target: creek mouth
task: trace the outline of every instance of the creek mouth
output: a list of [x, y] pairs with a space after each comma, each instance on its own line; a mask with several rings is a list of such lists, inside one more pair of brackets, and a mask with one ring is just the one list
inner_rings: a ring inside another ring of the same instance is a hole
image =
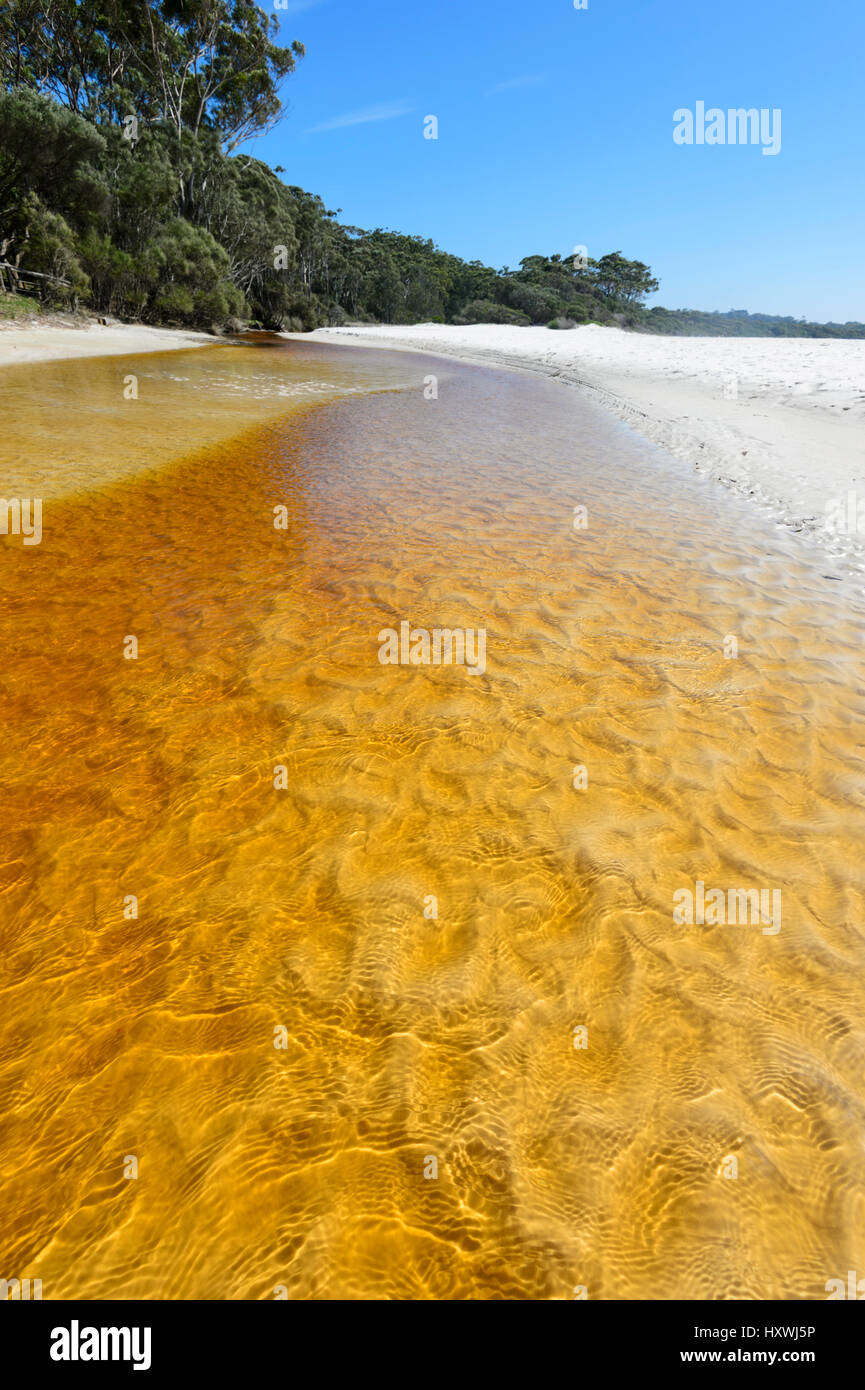
[[[852, 584], [827, 581], [814, 557], [580, 397], [544, 380], [409, 355], [290, 342], [276, 348], [220, 346], [188, 353], [14, 368], [7, 495], [47, 495], [41, 545], [0, 537], [3, 855], [0, 996], [0, 1224], [7, 1267], [43, 1280], [45, 1298], [270, 1298], [279, 1284], [294, 1298], [569, 1298], [583, 1285], [592, 1299], [825, 1298], [826, 1280], [863, 1266], [863, 889], [862, 602]], [[674, 894], [696, 886], [782, 892], [781, 929], [674, 921]], [[485, 631], [485, 669], [379, 662], [379, 632], [412, 628]], [[114, 389], [127, 374], [139, 376], [136, 402]]]

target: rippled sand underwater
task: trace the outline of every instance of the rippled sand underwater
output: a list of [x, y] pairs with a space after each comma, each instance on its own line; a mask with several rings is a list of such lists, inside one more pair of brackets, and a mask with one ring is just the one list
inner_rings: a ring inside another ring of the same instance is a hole
[[[258, 354], [250, 373], [307, 371], [353, 394], [222, 437], [141, 474], [139, 443], [121, 447], [131, 402], [102, 411], [120, 479], [46, 504], [42, 545], [0, 537], [3, 843], [0, 1002], [0, 1252], [4, 1274], [43, 1279], [44, 1299], [501, 1298], [824, 1299], [826, 1280], [865, 1269], [865, 940], [863, 934], [862, 596], [747, 511], [557, 383], [413, 357], [293, 345]], [[419, 627], [486, 628], [487, 668], [381, 666], [378, 633], [404, 619]], [[783, 927], [677, 925], [672, 895], [695, 885], [782, 889]], [[92, 425], [83, 363], [52, 368], [50, 392], [70, 436]], [[424, 400], [424, 377], [439, 375], [439, 400]], [[125, 635], [138, 636], [138, 660], [123, 659]], [[123, 919], [128, 894], [138, 897], [138, 920]], [[272, 526], [277, 504], [288, 507], [287, 530]], [[190, 386], [189, 417], [204, 409]]]

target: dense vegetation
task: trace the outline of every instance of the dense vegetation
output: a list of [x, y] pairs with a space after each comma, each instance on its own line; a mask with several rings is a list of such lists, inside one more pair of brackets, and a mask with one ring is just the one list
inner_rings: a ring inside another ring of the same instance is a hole
[[750, 313], [745, 309], [728, 311], [670, 310], [657, 306], [648, 311], [642, 310], [639, 326], [656, 333], [695, 336], [805, 337], [865, 338], [865, 324], [856, 322], [819, 324], [787, 316], [774, 316], [761, 313]]
[[305, 328], [353, 321], [542, 324], [616, 323], [655, 332], [864, 336], [863, 325], [821, 326], [741, 312], [721, 315], [643, 307], [642, 300], [659, 287], [648, 266], [614, 252], [595, 260], [565, 255], [528, 256], [515, 271], [461, 260], [420, 237], [341, 225], [319, 197], [282, 181], [276, 170], [236, 149], [281, 117], [280, 85], [303, 55], [302, 44], [278, 45], [278, 21], [246, 0], [0, 0], [0, 286], [9, 295], [36, 294], [44, 304], [89, 307], [100, 314], [217, 328], [242, 320], [274, 328]]

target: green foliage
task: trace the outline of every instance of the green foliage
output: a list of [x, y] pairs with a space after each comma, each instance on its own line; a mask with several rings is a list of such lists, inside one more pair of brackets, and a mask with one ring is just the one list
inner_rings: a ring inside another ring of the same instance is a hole
[[467, 324], [485, 323], [496, 324], [507, 324], [515, 326], [524, 326], [532, 323], [527, 315], [502, 304], [491, 301], [476, 300], [466, 305], [456, 321]]
[[208, 231], [177, 218], [163, 230], [148, 249], [147, 264], [153, 289], [150, 302], [154, 316], [161, 320], [175, 320], [204, 327], [224, 323], [227, 318], [238, 316], [246, 307], [242, 294], [231, 282], [228, 255]]
[[247, 0], [6, 0], [0, 9], [0, 75], [5, 88], [27, 88], [50, 95], [60, 104], [98, 124], [112, 124], [133, 113], [142, 124], [163, 124], [178, 136], [214, 130], [227, 150], [270, 127], [281, 116], [279, 86], [305, 52], [301, 43], [280, 46], [274, 42], [279, 30], [278, 18]]
[[27, 247], [27, 264], [32, 270], [41, 272], [46, 278], [41, 284], [39, 294], [41, 299], [52, 303], [73, 304], [88, 290], [88, 278], [79, 260], [74, 236], [66, 221], [58, 214], [45, 207], [35, 195], [28, 195], [25, 213], [29, 235]]
[[0, 92], [0, 237], [5, 233], [28, 194], [34, 194], [50, 202], [56, 212], [86, 221], [93, 199], [96, 165], [105, 148], [105, 143], [100, 133], [84, 120], [37, 93], [24, 90]]
[[639, 327], [648, 332], [686, 336], [716, 336], [838, 338], [855, 339], [865, 338], [865, 324], [856, 322], [819, 324], [796, 319], [790, 316], [771, 316], [759, 313], [749, 314], [747, 310], [732, 310], [725, 312], [712, 312], [689, 310], [670, 310], [657, 306], [640, 314]]
[[638, 304], [649, 293], [656, 291], [659, 287], [659, 282], [651, 276], [650, 268], [643, 263], [627, 261], [618, 251], [604, 256], [595, 265], [596, 282], [603, 295], [624, 305]]
[[509, 307], [525, 316], [530, 322], [539, 323], [547, 321], [551, 313], [555, 313], [561, 307], [561, 297], [554, 288], [533, 283], [514, 276], [503, 286], [503, 294]]

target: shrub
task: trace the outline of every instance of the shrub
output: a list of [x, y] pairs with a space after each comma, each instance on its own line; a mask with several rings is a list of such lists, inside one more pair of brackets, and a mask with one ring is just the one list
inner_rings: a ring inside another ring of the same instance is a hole
[[208, 232], [181, 219], [174, 219], [147, 250], [148, 270], [158, 284], [152, 306], [157, 315], [175, 318], [194, 326], [208, 327], [243, 313], [246, 307], [243, 295], [231, 282], [228, 255]]
[[505, 293], [510, 308], [527, 316], [530, 321], [540, 323], [548, 321], [550, 315], [558, 310], [561, 304], [561, 299], [555, 290], [525, 283], [515, 279], [507, 283]]
[[[32, 271], [36, 277], [35, 292], [43, 303], [77, 306], [79, 297], [86, 297], [89, 286], [89, 279], [78, 258], [73, 233], [63, 217], [49, 210], [35, 194], [28, 194], [23, 200], [17, 212], [24, 229], [18, 240], [21, 272]], [[34, 282], [24, 275], [25, 287], [34, 291]]]
[[484, 323], [523, 326], [530, 324], [531, 320], [527, 315], [501, 304], [490, 301], [479, 300], [471, 302], [465, 306], [460, 317], [462, 322], [467, 325]]

